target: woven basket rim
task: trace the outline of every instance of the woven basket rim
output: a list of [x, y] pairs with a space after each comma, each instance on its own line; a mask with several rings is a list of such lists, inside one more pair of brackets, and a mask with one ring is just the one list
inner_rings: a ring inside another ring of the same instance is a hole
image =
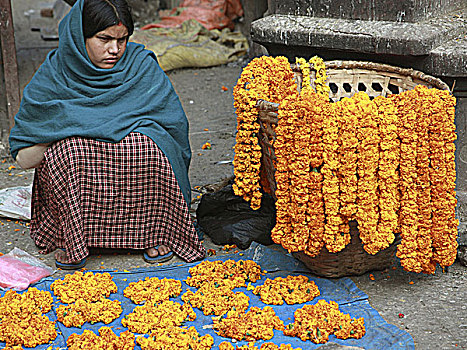
[[441, 90], [446, 90], [451, 91], [448, 85], [440, 79], [420, 71], [410, 68], [404, 68], [387, 64], [367, 61], [339, 60], [334, 60], [332, 61], [326, 61], [324, 62], [326, 69], [365, 69], [371, 71], [380, 71], [385, 72], [396, 73], [405, 76], [409, 76], [416, 79], [428, 82], [432, 86]]

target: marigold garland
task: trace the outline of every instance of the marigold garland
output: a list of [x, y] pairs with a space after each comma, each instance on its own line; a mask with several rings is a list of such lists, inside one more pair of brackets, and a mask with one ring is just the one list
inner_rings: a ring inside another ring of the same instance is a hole
[[416, 198], [417, 198], [416, 184], [417, 170], [416, 163], [417, 141], [417, 135], [412, 131], [416, 129], [417, 117], [414, 109], [408, 103], [407, 94], [394, 96], [394, 98], [397, 104], [400, 122], [399, 135], [401, 141], [400, 162], [399, 166], [400, 180], [399, 184], [401, 193], [400, 204], [399, 221], [401, 233], [401, 242], [398, 246], [397, 255], [401, 260], [401, 264], [407, 271], [422, 272], [422, 266], [419, 260], [417, 237], [418, 235], [418, 218]]
[[142, 350], [165, 350], [169, 349], [186, 350], [207, 350], [211, 349], [214, 343], [214, 340], [212, 336], [208, 334], [201, 337], [194, 326], [188, 329], [179, 327], [168, 327], [166, 328], [160, 328], [153, 330], [148, 338], [140, 336], [135, 341], [140, 345]]
[[88, 302], [83, 299], [78, 299], [76, 302], [68, 305], [60, 305], [56, 310], [57, 320], [65, 325], [65, 327], [81, 327], [84, 323], [89, 322], [92, 324], [97, 322], [101, 322], [108, 324], [119, 317], [122, 312], [121, 302], [117, 300], [103, 299], [96, 302]]
[[304, 90], [308, 90], [312, 89], [311, 82], [311, 71], [310, 66], [306, 59], [301, 57], [297, 57], [296, 59], [296, 63], [302, 74], [302, 79], [301, 84], [299, 84], [302, 91]]
[[454, 125], [456, 99], [447, 91], [440, 91], [419, 87], [418, 91], [422, 91], [428, 96], [431, 113], [431, 123], [429, 127], [430, 139], [429, 145], [430, 159], [430, 178], [432, 186], [431, 192], [433, 207], [431, 232], [433, 252], [433, 263], [438, 263], [442, 268], [452, 265], [456, 259], [458, 243], [457, 239], [459, 222], [455, 217], [456, 206], [457, 202], [455, 188], [456, 173], [455, 166], [455, 146], [454, 142], [457, 138]]
[[[279, 102], [278, 119], [274, 144], [276, 192], [276, 224], [271, 234], [272, 239], [291, 252], [302, 251], [313, 257], [318, 255], [324, 244], [329, 252], [338, 253], [350, 242], [349, 221], [356, 219], [364, 249], [370, 254], [375, 254], [393, 244], [396, 234], [400, 234], [401, 241], [397, 253], [405, 270], [417, 272], [434, 273], [437, 264], [443, 267], [454, 263], [457, 251], [457, 231], [455, 185], [454, 141], [456, 137], [454, 121], [455, 98], [447, 91], [419, 86], [412, 90], [387, 97], [379, 97], [372, 101], [368, 95], [362, 92], [334, 103], [328, 101], [329, 89], [326, 85], [325, 63], [318, 57], [313, 57], [308, 64], [304, 58], [296, 58], [296, 63], [302, 73], [301, 90], [289, 89], [294, 85], [286, 78], [281, 100], [263, 99], [273, 102]], [[241, 82], [264, 92], [269, 77], [256, 77], [252, 86], [251, 73], [254, 67], [249, 66], [249, 80]], [[263, 64], [254, 73], [275, 74], [274, 60], [264, 59], [261, 63], [268, 62], [268, 71]], [[244, 144], [257, 142], [257, 128], [254, 134], [245, 135]], [[320, 153], [323, 160], [322, 165], [314, 166], [307, 158], [314, 159]], [[248, 163], [238, 163], [240, 172], [249, 171]], [[248, 106], [255, 105], [254, 95], [249, 95]], [[314, 95], [321, 95], [325, 101], [320, 105]], [[242, 101], [236, 98], [237, 108], [242, 111]], [[313, 83], [311, 75], [312, 66], [317, 71]], [[242, 149], [246, 152], [253, 150], [249, 146]], [[322, 128], [319, 120], [316, 116], [322, 117]], [[318, 92], [313, 94], [313, 84]], [[246, 130], [252, 129], [246, 124]]]
[[357, 172], [358, 152], [357, 148], [359, 143], [357, 136], [358, 117], [357, 100], [354, 98], [344, 98], [338, 103], [340, 106], [338, 118], [339, 128], [339, 134], [337, 140], [339, 146], [338, 151], [340, 188], [341, 207], [339, 212], [345, 219], [345, 221], [354, 220], [357, 212]]
[[218, 316], [223, 315], [232, 309], [238, 311], [245, 312], [249, 305], [249, 297], [242, 292], [233, 292], [231, 288], [227, 286], [221, 286], [216, 282], [204, 283], [194, 294], [190, 289], [182, 295], [182, 299], [185, 303], [189, 303], [193, 307], [200, 309], [205, 315], [216, 315]]
[[297, 276], [287, 276], [286, 278], [278, 277], [273, 280], [267, 278], [264, 284], [254, 288], [253, 293], [260, 296], [260, 300], [265, 304], [278, 305], [283, 305], [284, 301], [290, 305], [300, 303], [304, 303], [312, 300], [316, 297], [320, 295], [318, 288], [313, 281], [309, 281], [307, 277], [302, 275]]
[[[271, 234], [273, 240], [292, 252], [303, 251], [312, 256], [317, 255], [324, 244], [323, 238], [324, 230], [324, 205], [322, 193], [322, 175], [317, 171], [323, 162], [323, 110], [327, 101], [310, 89], [302, 89], [300, 96], [293, 95], [282, 102], [279, 111], [279, 121], [276, 130], [277, 138], [274, 144], [276, 157], [276, 170], [275, 177], [277, 186], [276, 195], [276, 225]], [[286, 134], [280, 134], [282, 130], [286, 130]]]
[[137, 333], [148, 333], [159, 328], [182, 325], [185, 321], [192, 321], [196, 319], [196, 314], [189, 304], [182, 304], [169, 300], [165, 300], [158, 304], [151, 304], [147, 303], [142, 306], [135, 307], [133, 311], [122, 319], [122, 325], [126, 327], [131, 331]]
[[326, 248], [330, 252], [335, 253], [341, 251], [350, 241], [350, 235], [344, 229], [345, 222], [340, 213], [341, 202], [340, 199], [340, 188], [339, 169], [340, 169], [338, 140], [339, 136], [339, 116], [341, 113], [341, 104], [330, 104], [328, 108], [324, 110], [323, 135], [323, 156], [324, 162], [321, 171], [323, 178], [322, 188], [324, 204], [324, 209], [326, 217], [323, 236]]
[[110, 350], [132, 350], [135, 346], [135, 335], [128, 331], [124, 331], [118, 336], [108, 327], [101, 327], [99, 330], [99, 335], [97, 335], [93, 332], [89, 330], [84, 330], [82, 334], [78, 334], [74, 333], [69, 336], [67, 340], [67, 346], [69, 350], [91, 349]]
[[177, 297], [182, 292], [181, 281], [173, 279], [168, 279], [166, 278], [160, 279], [156, 277], [151, 278], [147, 277], [145, 279], [137, 282], [131, 282], [124, 290], [124, 296], [130, 299], [136, 304], [140, 304], [147, 301], [153, 303], [160, 302], [164, 300], [168, 300], [172, 297]]
[[347, 314], [340, 312], [337, 302], [331, 301], [328, 303], [324, 300], [320, 300], [314, 305], [304, 305], [304, 307], [296, 310], [294, 314], [294, 323], [287, 325], [284, 330], [284, 335], [298, 337], [303, 341], [310, 340], [315, 343], [325, 343], [329, 340], [329, 335], [333, 334], [339, 339], [353, 338], [360, 339], [365, 335], [364, 318], [353, 319]]
[[312, 64], [316, 73], [316, 77], [314, 81], [315, 88], [317, 93], [326, 97], [330, 96], [329, 95], [330, 89], [328, 85], [326, 84], [327, 78], [325, 64], [322, 58], [318, 56], [313, 56], [309, 61], [311, 66]]
[[379, 212], [377, 187], [378, 181], [379, 148], [380, 136], [378, 126], [378, 111], [376, 106], [366, 93], [361, 92], [356, 94], [351, 98], [355, 100], [358, 117], [358, 138], [359, 142], [357, 148], [358, 153], [357, 168], [358, 181], [357, 182], [357, 207], [356, 218], [358, 223], [359, 235], [362, 241], [364, 249], [370, 254], [377, 254], [379, 245], [374, 234], [376, 232], [379, 219]]
[[304, 204], [306, 207], [307, 225], [308, 243], [303, 251], [310, 256], [317, 256], [324, 245], [324, 203], [322, 191], [322, 181], [323, 177], [319, 170], [324, 161], [323, 152], [324, 148], [323, 141], [323, 125], [325, 114], [325, 110], [328, 104], [327, 99], [311, 90], [302, 90], [300, 98], [304, 115], [305, 124], [301, 130], [297, 130], [296, 134], [308, 133], [309, 137], [299, 137], [295, 146], [298, 152], [302, 153], [306, 168], [308, 173], [304, 175], [304, 182], [307, 186], [307, 194], [308, 202]]
[[[419, 103], [412, 104], [417, 114], [416, 132], [417, 136], [417, 150], [416, 157], [417, 175], [416, 180], [418, 219], [418, 235], [417, 239], [418, 251], [418, 257], [423, 272], [428, 273], [434, 273], [436, 269], [436, 263], [432, 260], [433, 255], [431, 231], [432, 223], [432, 207], [430, 171], [430, 160], [429, 143], [430, 137], [428, 128], [431, 120], [430, 108], [426, 108], [425, 103]], [[420, 92], [423, 90], [415, 89], [410, 92]]]
[[[260, 126], [258, 120], [258, 111], [255, 107], [257, 100], [262, 99], [272, 102], [280, 102], [293, 91], [297, 90], [293, 73], [288, 62], [285, 57], [275, 57], [264, 56], [253, 59], [244, 69], [233, 91], [234, 101], [237, 117], [237, 130], [234, 161], [235, 184], [233, 186], [234, 193], [250, 202], [252, 209], [259, 209], [262, 195], [260, 189], [261, 148], [257, 137]], [[277, 84], [280, 80], [281, 84]]]
[[[297, 110], [302, 112], [300, 100], [293, 96], [290, 98], [286, 99], [279, 110], [279, 120], [287, 120], [288, 133], [291, 137], [281, 142], [287, 142], [287, 146], [282, 148], [276, 152], [278, 171], [287, 172], [288, 181], [287, 196], [284, 200], [289, 200], [289, 205], [281, 209], [288, 212], [279, 214], [288, 221], [284, 224], [291, 227], [290, 229], [276, 233], [276, 228], [272, 234], [272, 238], [280, 236], [280, 242], [284, 248], [290, 251], [301, 251], [305, 249], [307, 245], [309, 236], [308, 231], [308, 220], [307, 216], [308, 202], [308, 185], [309, 160], [307, 148], [303, 146], [309, 143], [309, 133], [306, 132], [300, 133], [296, 131], [307, 124], [302, 113], [296, 113]], [[283, 192], [278, 191], [275, 196], [281, 196]], [[284, 157], [282, 151], [286, 151]], [[284, 163], [284, 168], [280, 167]], [[277, 174], [280, 178], [282, 174]], [[300, 140], [301, 135], [304, 139]], [[288, 114], [291, 110], [292, 114]]]
[[225, 317], [213, 318], [213, 328], [219, 336], [241, 340], [245, 340], [249, 341], [262, 339], [267, 340], [271, 339], [274, 335], [274, 329], [283, 331], [284, 327], [283, 323], [275, 313], [273, 308], [269, 306], [266, 306], [262, 309], [257, 307], [251, 307], [247, 313], [240, 312], [232, 310], [227, 313]]
[[55, 280], [51, 285], [50, 288], [59, 299], [62, 302], [66, 304], [73, 303], [79, 299], [83, 299], [90, 302], [97, 301], [105, 297], [109, 297], [111, 293], [117, 293], [117, 286], [112, 280], [112, 276], [108, 273], [98, 273], [77, 271], [72, 274], [68, 274], [62, 279]]
[[399, 121], [396, 107], [391, 99], [378, 96], [373, 101], [376, 105], [378, 109], [379, 123], [379, 132], [381, 137], [380, 148], [380, 158], [378, 166], [378, 180], [379, 198], [380, 218], [376, 232], [373, 234], [378, 236], [375, 248], [381, 250], [386, 248], [394, 242], [395, 237], [398, 227], [398, 211], [400, 207], [400, 198], [398, 185], [399, 181], [398, 167], [400, 160], [400, 141], [398, 137], [398, 129]]
[[275, 170], [276, 189], [275, 194], [277, 199], [275, 204], [276, 208], [276, 224], [271, 233], [271, 237], [274, 242], [282, 245], [283, 243], [290, 247], [286, 242], [289, 240], [292, 232], [292, 218], [291, 211], [292, 201], [290, 188], [291, 176], [289, 169], [290, 163], [287, 155], [293, 151], [293, 134], [290, 129], [294, 128], [294, 117], [289, 118], [287, 112], [288, 107], [293, 112], [297, 95], [291, 95], [284, 100], [282, 108], [279, 109], [278, 116], [278, 123], [275, 130], [277, 136], [274, 143], [275, 155], [276, 155]]

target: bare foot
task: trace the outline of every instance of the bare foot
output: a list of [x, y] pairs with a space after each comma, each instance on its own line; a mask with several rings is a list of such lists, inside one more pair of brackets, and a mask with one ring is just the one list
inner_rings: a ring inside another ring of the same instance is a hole
[[68, 259], [66, 253], [66, 252], [61, 249], [57, 249], [55, 253], [55, 260], [59, 262], [60, 263], [68, 263]]
[[170, 251], [170, 249], [165, 245], [159, 245], [159, 247], [157, 250], [155, 247], [149, 248], [146, 249], [146, 253], [150, 256], [148, 257], [155, 257], [161, 255], [161, 256], [164, 255], [168, 254]]

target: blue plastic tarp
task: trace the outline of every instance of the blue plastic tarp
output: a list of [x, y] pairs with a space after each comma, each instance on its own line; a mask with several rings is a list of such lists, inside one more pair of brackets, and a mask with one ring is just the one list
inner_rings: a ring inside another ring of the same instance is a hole
[[[255, 260], [267, 273], [262, 279], [250, 285], [255, 286], [263, 284], [266, 278], [285, 277], [289, 275], [298, 275], [303, 274], [316, 283], [320, 291], [320, 296], [308, 303], [315, 304], [319, 299], [338, 302], [340, 311], [354, 318], [364, 317], [366, 333], [363, 338], [340, 340], [333, 335], [329, 336], [329, 341], [343, 345], [360, 347], [366, 349], [383, 349], [406, 350], [415, 349], [414, 342], [409, 333], [400, 329], [394, 325], [388, 324], [368, 302], [368, 297], [363, 291], [359, 290], [352, 280], [348, 278], [332, 279], [321, 278], [311, 275], [303, 264], [285, 252], [253, 243], [249, 249], [235, 253], [207, 258], [207, 260]], [[59, 322], [54, 311], [61, 304], [55, 303], [52, 311], [46, 314], [50, 320], [55, 321], [58, 328], [59, 336], [51, 343], [38, 346], [34, 349], [46, 349], [53, 344], [53, 349], [59, 348], [66, 349], [66, 339], [73, 333], [82, 333], [84, 329], [92, 330], [98, 335], [98, 329], [103, 326], [111, 327], [117, 335], [127, 329], [121, 325], [122, 318], [131, 313], [136, 306], [131, 300], [123, 296], [123, 291], [130, 283], [145, 279], [146, 277], [171, 278], [182, 281], [182, 292], [180, 296], [171, 300], [182, 303], [181, 296], [189, 287], [194, 292], [196, 289], [187, 285], [184, 281], [189, 275], [189, 269], [199, 263], [167, 265], [156, 267], [134, 269], [129, 272], [118, 272], [107, 270], [92, 271], [96, 273], [109, 272], [118, 288], [118, 292], [111, 295], [109, 299], [118, 299], [121, 303], [123, 311], [120, 317], [107, 325], [101, 322], [93, 324], [87, 323], [80, 328], [68, 328]], [[186, 327], [194, 326], [201, 336], [211, 334], [214, 339], [213, 349], [217, 349], [220, 343], [232, 340], [218, 336], [211, 328], [204, 326], [212, 324], [212, 315], [206, 316], [199, 310], [194, 307], [197, 317], [195, 321], [185, 323]], [[276, 344], [291, 344], [293, 348], [312, 349], [317, 349], [324, 344], [315, 344], [310, 341], [302, 342], [299, 338], [286, 336], [280, 331], [275, 330], [273, 339], [265, 341], [258, 341], [254, 344], [259, 347], [264, 342], [272, 342]], [[293, 323], [295, 310], [301, 307], [305, 304], [289, 305], [285, 304], [272, 306], [279, 317], [285, 324]], [[255, 306], [262, 308], [267, 305], [260, 301], [258, 297], [245, 288], [237, 288], [233, 291], [241, 291], [250, 297], [250, 307]], [[48, 277], [33, 286], [39, 289], [50, 291], [50, 285], [56, 279]], [[235, 344], [239, 346], [248, 343], [240, 341]], [[4, 347], [5, 343], [0, 343], [0, 348]], [[141, 349], [137, 344], [135, 349]], [[58, 301], [55, 296], [53, 301]]]

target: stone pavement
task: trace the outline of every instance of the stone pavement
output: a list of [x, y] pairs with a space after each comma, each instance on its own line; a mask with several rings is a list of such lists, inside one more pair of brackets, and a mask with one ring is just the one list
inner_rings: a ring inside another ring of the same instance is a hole
[[[457, 262], [444, 272], [439, 270], [433, 275], [421, 275], [404, 272], [395, 261], [394, 266], [382, 271], [375, 271], [359, 276], [351, 277], [358, 287], [368, 294], [370, 303], [386, 321], [408, 331], [414, 339], [417, 349], [467, 349], [467, 268]], [[232, 89], [238, 78], [242, 68], [241, 63], [231, 65], [201, 69], [185, 69], [172, 72], [168, 74], [182, 102], [190, 122], [190, 137], [193, 153], [193, 158], [190, 173], [194, 201], [192, 205], [193, 214], [197, 204], [199, 192], [213, 184], [221, 182], [232, 175], [233, 146], [235, 142], [236, 123], [232, 97]], [[0, 218], [0, 252], [5, 254], [16, 246], [39, 258], [50, 266], [54, 266], [53, 253], [44, 256], [39, 254], [29, 235], [29, 230], [26, 222]], [[47, 51], [54, 46], [53, 42], [41, 43], [35, 33], [27, 33], [25, 23], [18, 19], [21, 26], [19, 59], [20, 69], [20, 84], [24, 86]], [[94, 270], [107, 269], [130, 270], [134, 268], [151, 266], [143, 261], [141, 253], [136, 251], [116, 251], [95, 250], [88, 260], [87, 268]], [[4, 158], [0, 166], [0, 189], [31, 184], [33, 177], [33, 170], [24, 171], [15, 166], [10, 158]], [[21, 17], [22, 11], [28, 5], [26, 0], [15, 0], [17, 18]], [[222, 247], [214, 245], [206, 236], [204, 242], [206, 248], [216, 250], [217, 254], [222, 254]], [[206, 142], [210, 142], [213, 148], [203, 150], [202, 145]], [[60, 278], [68, 272], [57, 271], [54, 277]], [[179, 258], [170, 263], [184, 263]], [[228, 87], [225, 92], [222, 86]]]

